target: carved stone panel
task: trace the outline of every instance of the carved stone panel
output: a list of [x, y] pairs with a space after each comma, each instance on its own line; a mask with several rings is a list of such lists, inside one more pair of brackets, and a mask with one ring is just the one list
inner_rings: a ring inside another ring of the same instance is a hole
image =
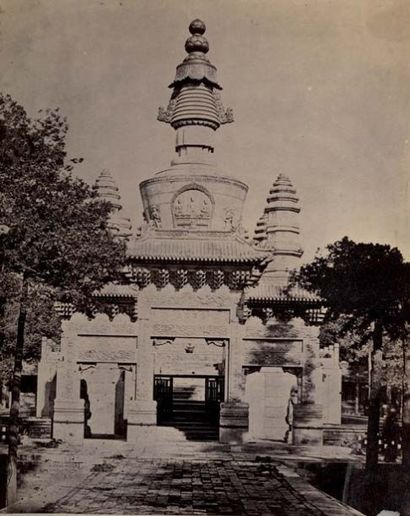
[[181, 192], [174, 200], [172, 206], [172, 211], [175, 227], [198, 228], [208, 228], [212, 217], [213, 206], [210, 197], [204, 192], [199, 189], [192, 188]]

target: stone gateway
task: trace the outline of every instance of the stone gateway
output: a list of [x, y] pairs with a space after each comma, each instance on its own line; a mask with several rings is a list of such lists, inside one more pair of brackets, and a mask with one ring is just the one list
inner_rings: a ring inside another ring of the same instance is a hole
[[242, 225], [242, 214], [248, 185], [220, 170], [214, 161], [214, 139], [220, 126], [233, 121], [232, 110], [223, 106], [216, 70], [207, 57], [209, 47], [203, 21], [193, 20], [185, 47], [187, 55], [177, 69], [168, 106], [159, 110], [158, 119], [172, 127], [176, 133], [175, 155], [169, 167], [140, 183], [144, 225], [134, 233], [129, 219], [123, 211], [117, 186], [109, 172], [102, 172], [95, 185], [100, 196], [112, 203], [111, 231], [127, 242], [128, 260], [122, 283], [108, 285], [95, 295], [97, 307], [93, 318], [88, 318], [65, 305], [58, 307], [64, 320], [61, 345], [44, 340], [38, 378], [37, 417], [52, 417], [53, 437], [77, 444], [88, 438], [109, 437], [135, 442], [145, 427], [171, 426], [190, 439], [218, 439], [223, 442], [239, 443], [251, 439], [291, 440], [296, 444], [321, 444], [324, 423], [340, 423], [341, 377], [336, 349], [319, 350], [317, 323], [321, 315], [321, 303], [315, 296], [296, 288], [288, 288], [289, 272], [298, 266], [303, 251], [299, 238], [299, 200], [290, 178], [281, 174], [274, 180], [253, 238], [248, 236]]

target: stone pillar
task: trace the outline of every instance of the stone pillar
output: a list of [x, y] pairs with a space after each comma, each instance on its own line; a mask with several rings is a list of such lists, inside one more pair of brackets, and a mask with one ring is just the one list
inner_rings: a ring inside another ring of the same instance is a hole
[[63, 325], [62, 348], [62, 359], [57, 366], [57, 388], [56, 397], [54, 405], [53, 428], [53, 438], [58, 439], [75, 444], [82, 444], [84, 437], [84, 400], [80, 399], [80, 381], [76, 356], [76, 348], [75, 344], [76, 334], [70, 331], [64, 331], [64, 327], [69, 325]]
[[249, 404], [244, 401], [245, 397], [245, 377], [242, 365], [242, 345], [243, 327], [237, 322], [231, 322], [231, 337], [228, 344], [227, 355], [226, 379], [227, 385], [227, 402], [221, 403], [220, 412], [220, 442], [231, 443], [242, 443], [244, 439], [244, 434], [248, 432], [249, 420]]
[[141, 426], [155, 426], [157, 423], [157, 403], [153, 399], [154, 356], [151, 335], [151, 327], [149, 318], [146, 313], [140, 311], [139, 324], [140, 331], [138, 337], [137, 361], [136, 376], [136, 400], [129, 403], [128, 412], [127, 441], [132, 442], [136, 440]]
[[57, 358], [60, 358], [60, 354], [51, 350], [52, 343], [46, 337], [42, 337], [42, 342], [41, 359], [38, 364], [37, 381], [36, 410], [36, 418], [46, 417], [48, 418], [52, 417], [52, 409], [54, 402], [51, 391], [55, 391], [56, 373], [56, 367]]
[[322, 354], [322, 362], [323, 384], [323, 423], [341, 424], [341, 402], [342, 376], [339, 364], [339, 350], [337, 344], [321, 350]]
[[318, 327], [306, 327], [304, 331], [304, 364], [303, 371], [301, 403], [294, 405], [293, 430], [293, 444], [300, 445], [323, 445], [323, 434], [322, 379], [322, 372], [320, 364], [319, 352]]

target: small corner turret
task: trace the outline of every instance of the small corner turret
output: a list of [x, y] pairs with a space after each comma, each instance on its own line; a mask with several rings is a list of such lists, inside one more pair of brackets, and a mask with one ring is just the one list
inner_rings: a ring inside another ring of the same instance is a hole
[[273, 184], [268, 195], [264, 212], [257, 223], [253, 240], [257, 243], [258, 247], [271, 251], [273, 255], [273, 259], [269, 264], [263, 275], [270, 276], [277, 278], [278, 283], [286, 282], [289, 271], [296, 268], [303, 253], [300, 243], [299, 237], [300, 233], [299, 222], [300, 205], [294, 186], [288, 177], [281, 173]]
[[132, 233], [132, 226], [131, 221], [123, 209], [121, 202], [121, 197], [119, 193], [119, 189], [109, 170], [103, 170], [98, 177], [95, 183], [94, 188], [100, 198], [112, 204], [112, 211], [109, 218], [109, 222], [108, 226], [114, 237], [128, 240]]

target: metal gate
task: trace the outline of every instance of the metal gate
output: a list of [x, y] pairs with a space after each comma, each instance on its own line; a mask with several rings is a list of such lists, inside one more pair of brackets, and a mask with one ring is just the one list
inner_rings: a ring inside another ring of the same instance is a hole
[[154, 400], [157, 401], [157, 422], [161, 423], [172, 418], [173, 407], [172, 403], [173, 399], [173, 377], [154, 376]]
[[210, 421], [215, 424], [219, 424], [220, 402], [224, 401], [224, 377], [212, 377], [210, 378], [206, 378], [205, 383], [205, 402], [206, 408]]

